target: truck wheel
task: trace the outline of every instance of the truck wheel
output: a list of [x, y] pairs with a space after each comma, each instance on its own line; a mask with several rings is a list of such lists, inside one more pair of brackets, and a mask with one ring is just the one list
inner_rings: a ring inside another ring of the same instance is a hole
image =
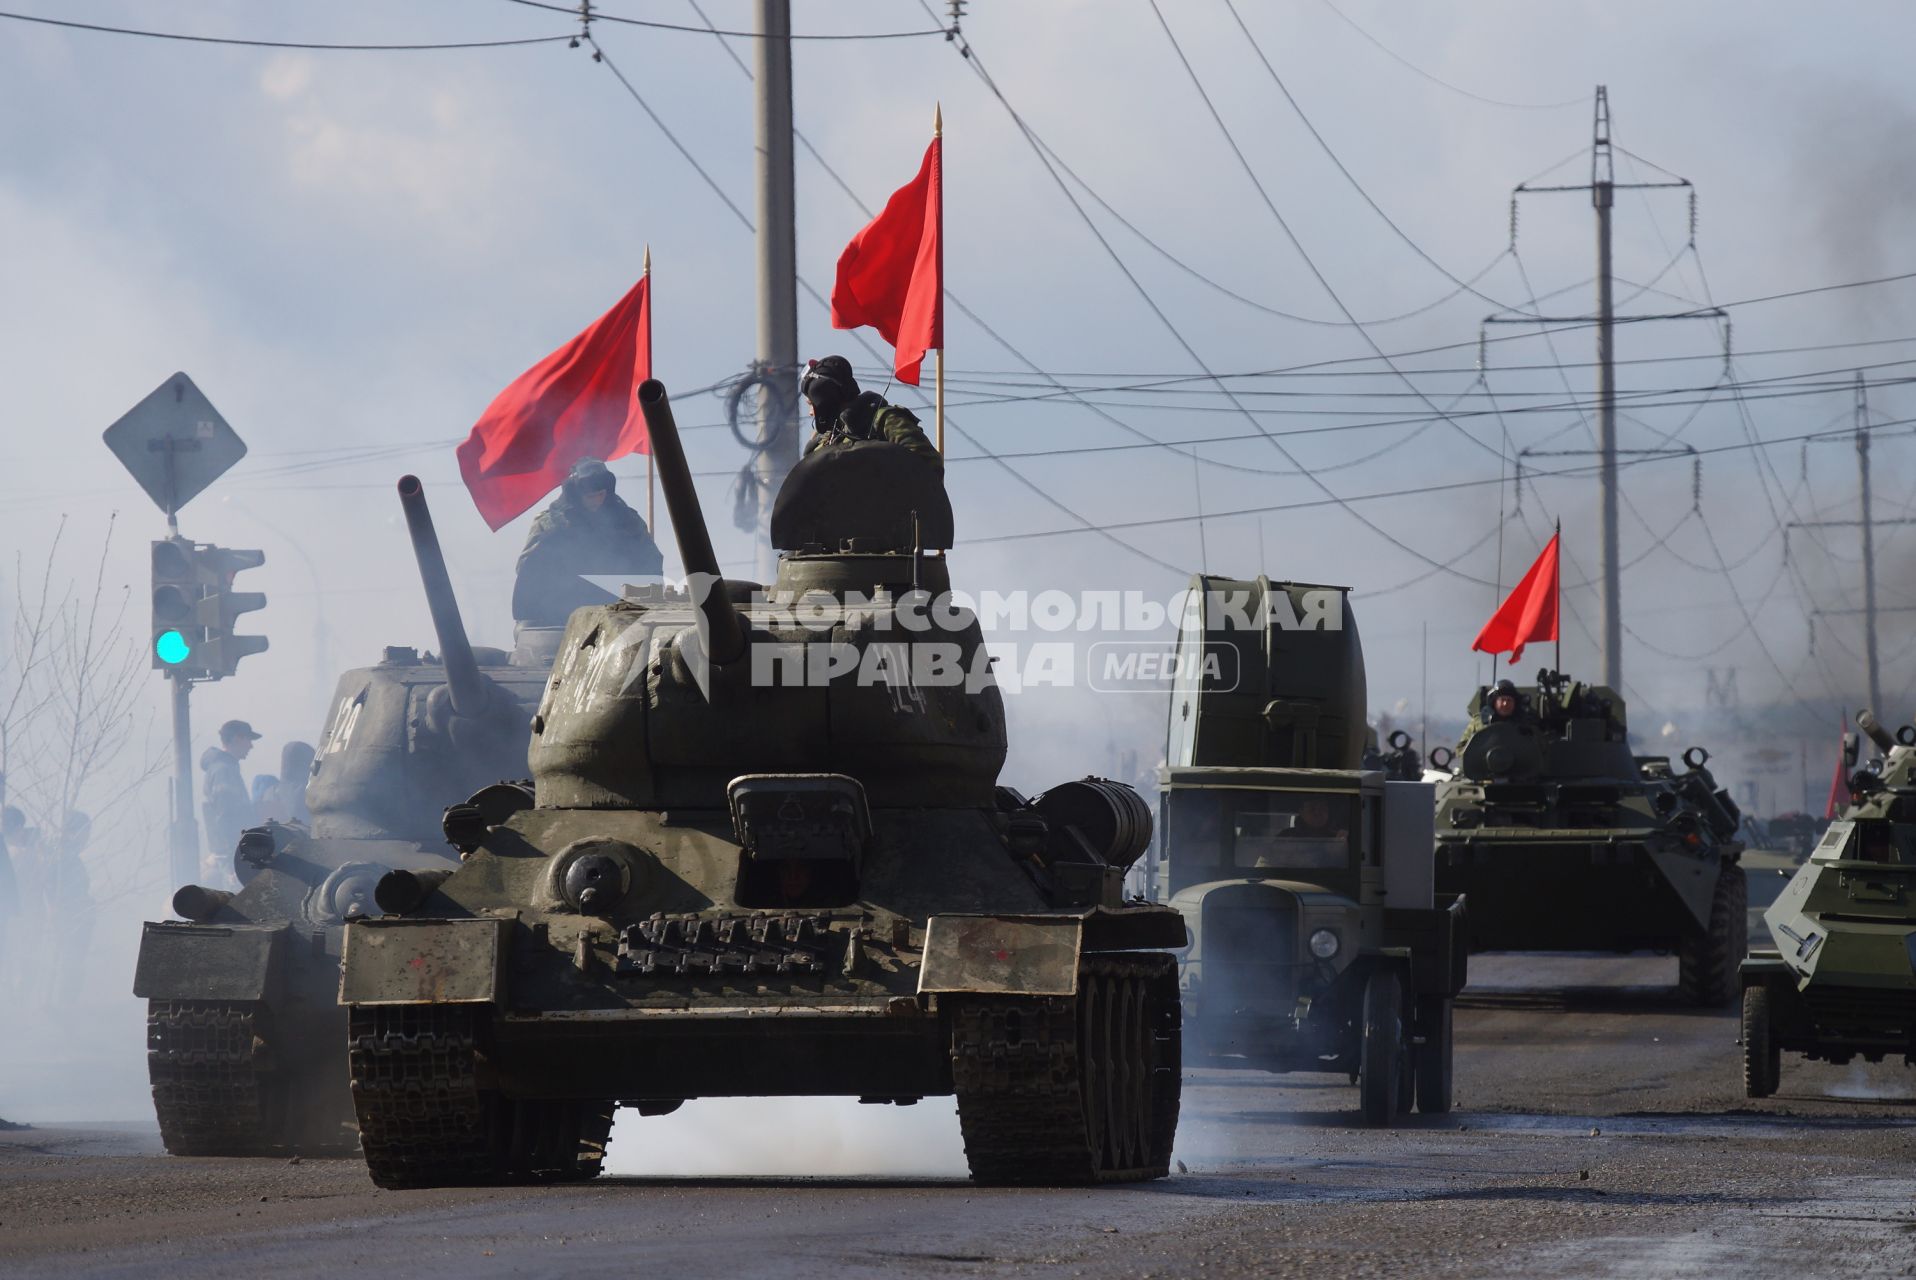
[[1761, 1098], [1774, 1095], [1780, 1083], [1780, 1051], [1772, 1032], [1772, 996], [1768, 987], [1759, 985], [1744, 989], [1742, 1004], [1743, 1076], [1746, 1097]]
[[1427, 1115], [1448, 1113], [1452, 1109], [1453, 1089], [1453, 1004], [1449, 998], [1428, 997], [1420, 1002], [1418, 1024], [1424, 1043], [1416, 1048], [1416, 1104], [1419, 1111]]
[[1708, 932], [1685, 937], [1679, 948], [1679, 992], [1684, 1001], [1704, 1007], [1722, 1007], [1736, 1002], [1739, 989], [1738, 968], [1747, 951], [1747, 880], [1740, 866], [1729, 863], [1722, 868], [1713, 895]]
[[1400, 979], [1394, 971], [1381, 969], [1372, 973], [1366, 982], [1363, 994], [1358, 1084], [1363, 1122], [1374, 1127], [1387, 1126], [1398, 1113], [1402, 1060], [1405, 1055], [1403, 1005]]

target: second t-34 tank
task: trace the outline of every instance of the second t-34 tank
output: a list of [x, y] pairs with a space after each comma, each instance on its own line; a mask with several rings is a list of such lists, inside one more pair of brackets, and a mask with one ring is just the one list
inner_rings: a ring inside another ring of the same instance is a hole
[[1665, 757], [1635, 757], [1629, 745], [1623, 699], [1614, 691], [1544, 670], [1532, 687], [1506, 681], [1479, 690], [1470, 707], [1471, 719], [1454, 761], [1455, 773], [1438, 790], [1436, 884], [1441, 891], [1468, 895], [1470, 944], [1474, 950], [1609, 951], [1659, 950], [1678, 954], [1680, 995], [1697, 1005], [1720, 1006], [1734, 1001], [1747, 937], [1746, 882], [1741, 866], [1740, 811], [1706, 768], [1707, 752], [1692, 746], [1679, 774]]
[[1097, 778], [1064, 783], [1032, 801], [997, 783], [1006, 750], [1005, 718], [976, 619], [946, 599], [952, 520], [939, 466], [887, 442], [834, 443], [796, 465], [778, 496], [770, 531], [783, 553], [777, 580], [762, 597], [721, 577], [661, 384], [648, 380], [639, 393], [690, 592], [645, 591], [573, 613], [532, 729], [533, 794], [485, 794], [446, 812], [448, 835], [467, 855], [450, 877], [395, 871], [376, 890], [386, 914], [348, 927], [340, 998], [350, 1007], [352, 1085], [371, 1177], [387, 1188], [589, 1177], [599, 1171], [615, 1106], [662, 1114], [695, 1097], [841, 1095], [884, 1104], [955, 1094], [971, 1171], [980, 1182], [1073, 1184], [1153, 1178], [1167, 1171], [1179, 1100], [1179, 1007], [1173, 956], [1185, 933], [1174, 910], [1121, 899], [1122, 873], [1150, 839], [1149, 811], [1129, 789]]
[[548, 662], [524, 638], [517, 654], [469, 645], [419, 482], [407, 476], [399, 487], [439, 642], [439, 656], [389, 647], [381, 664], [342, 674], [305, 791], [312, 822], [270, 823], [244, 832], [235, 855], [236, 892], [189, 885], [175, 893], [173, 909], [184, 920], [146, 923], [136, 969], [135, 995], [148, 1000], [148, 1065], [164, 1146], [175, 1155], [235, 1155], [352, 1150], [356, 1137], [344, 1052], [345, 1015], [336, 1002], [343, 923], [374, 909], [373, 888], [392, 869], [450, 868], [457, 856], [445, 842], [440, 821], [445, 797], [523, 775], [531, 714], [543, 690]]

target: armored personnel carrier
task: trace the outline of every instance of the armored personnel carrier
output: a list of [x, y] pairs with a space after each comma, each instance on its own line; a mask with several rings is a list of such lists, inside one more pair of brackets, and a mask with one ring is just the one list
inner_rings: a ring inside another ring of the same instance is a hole
[[1747, 945], [1746, 882], [1741, 868], [1740, 811], [1706, 768], [1707, 752], [1692, 746], [1677, 773], [1666, 757], [1634, 757], [1628, 741], [1624, 700], [1615, 692], [1545, 670], [1535, 685], [1482, 687], [1471, 701], [1469, 724], [1437, 801], [1438, 890], [1468, 895], [1471, 949], [1622, 952], [1653, 950], [1678, 954], [1680, 995], [1699, 1006], [1726, 1006], [1738, 996], [1736, 969]]
[[1179, 1100], [1179, 1024], [1174, 959], [1158, 949], [1184, 941], [1175, 912], [1120, 898], [1123, 871], [1149, 840], [1149, 812], [1129, 789], [1096, 779], [1056, 786], [1033, 802], [996, 783], [1006, 750], [1004, 713], [975, 618], [944, 607], [953, 524], [939, 469], [888, 443], [847, 443], [816, 451], [793, 468], [774, 505], [771, 536], [784, 553], [768, 598], [721, 577], [662, 385], [648, 380], [638, 392], [690, 592], [647, 591], [573, 613], [531, 735], [532, 794], [480, 796], [447, 812], [448, 835], [466, 856], [449, 877], [394, 870], [375, 891], [387, 913], [348, 926], [340, 997], [350, 1010], [352, 1085], [369, 1172], [386, 1188], [589, 1177], [599, 1171], [615, 1106], [658, 1115], [699, 1097], [843, 1095], [884, 1104], [955, 1094], [972, 1174], [979, 1182], [1070, 1184], [1155, 1178], [1166, 1173]]
[[523, 635], [519, 663], [500, 650], [469, 646], [419, 482], [406, 476], [399, 488], [439, 642], [439, 659], [410, 648], [388, 648], [381, 664], [342, 675], [306, 789], [312, 825], [271, 823], [244, 833], [236, 852], [237, 893], [188, 885], [172, 899], [178, 920], [145, 924], [133, 992], [148, 1001], [148, 1065], [164, 1146], [175, 1155], [224, 1155], [351, 1150], [356, 1140], [344, 1052], [345, 1012], [336, 1004], [343, 922], [375, 909], [372, 892], [382, 876], [395, 869], [448, 868], [457, 862], [440, 829], [444, 798], [524, 773], [531, 712], [542, 692], [547, 668]]
[[1916, 887], [1916, 728], [1905, 726], [1894, 737], [1865, 710], [1856, 720], [1882, 755], [1850, 778], [1850, 804], [1827, 828], [1808, 858], [1763, 917], [1777, 949], [1753, 951], [1741, 968], [1743, 1069], [1746, 1095], [1766, 1098], [1779, 1088], [1782, 1051], [1841, 1065], [1860, 1057], [1875, 1063], [1895, 1055], [1916, 1066]]
[[1467, 977], [1462, 901], [1433, 891], [1433, 787], [1423, 782], [1408, 737], [1390, 739], [1391, 755], [1376, 768], [1359, 767], [1376, 746], [1365, 725], [1365, 675], [1360, 641], [1344, 588], [1199, 576], [1194, 578], [1178, 640], [1166, 766], [1159, 779], [1170, 899], [1189, 927], [1191, 943], [1181, 967], [1185, 1023], [1195, 1059], [1213, 1065], [1346, 1074], [1356, 1086], [1365, 1122], [1382, 1126], [1415, 1105], [1427, 1114], [1449, 1111], [1452, 1099], [1452, 1001]]

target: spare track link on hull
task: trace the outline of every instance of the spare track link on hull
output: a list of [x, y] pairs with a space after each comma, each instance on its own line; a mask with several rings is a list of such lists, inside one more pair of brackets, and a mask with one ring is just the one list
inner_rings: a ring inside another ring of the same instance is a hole
[[485, 1185], [524, 1180], [585, 1180], [599, 1174], [615, 1110], [612, 1103], [505, 1099], [481, 1087], [478, 1068], [484, 1019], [489, 1011], [470, 1006], [360, 1006], [349, 1014], [351, 1086], [369, 1172], [375, 1183], [390, 1189], [459, 1185]]
[[255, 1003], [152, 1000], [148, 1012], [148, 1064], [152, 1093], [164, 1147], [175, 1156], [238, 1156], [268, 1153], [280, 1144], [269, 1098], [270, 1088], [256, 1059], [262, 1009]]
[[1147, 1180], [1167, 1174], [1181, 1090], [1180, 1026], [1175, 958], [1165, 954], [1114, 954], [1088, 957], [1082, 964], [1077, 997], [977, 997], [964, 1000], [954, 1015], [952, 1061], [962, 1131], [974, 1181], [999, 1185], [1070, 1185]]

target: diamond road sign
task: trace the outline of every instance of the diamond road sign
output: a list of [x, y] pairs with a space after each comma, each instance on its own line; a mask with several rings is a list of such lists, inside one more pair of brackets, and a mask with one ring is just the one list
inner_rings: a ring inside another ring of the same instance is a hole
[[173, 375], [104, 432], [104, 442], [162, 511], [171, 516], [247, 454], [246, 446], [185, 372]]

